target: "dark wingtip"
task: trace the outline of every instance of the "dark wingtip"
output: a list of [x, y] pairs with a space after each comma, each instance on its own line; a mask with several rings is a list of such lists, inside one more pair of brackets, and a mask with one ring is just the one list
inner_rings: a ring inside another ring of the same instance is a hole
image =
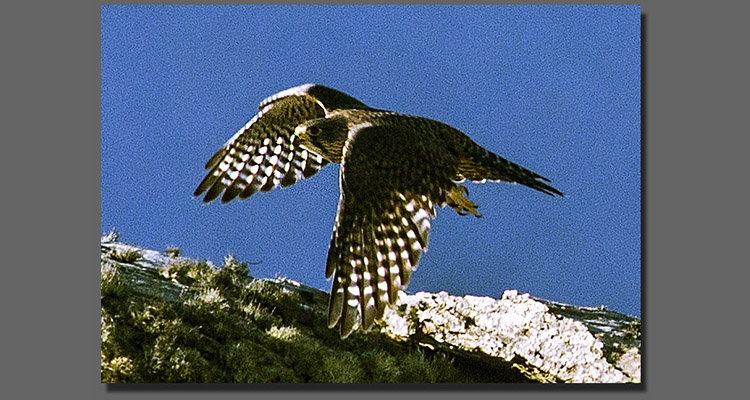
[[225, 204], [229, 203], [233, 198], [234, 200], [234, 196], [227, 196], [225, 191], [225, 193], [220, 200], [221, 204]]
[[362, 319], [362, 330], [367, 333], [373, 326], [377, 316], [377, 309], [373, 307], [365, 310]]
[[202, 200], [203, 203], [209, 203], [215, 200], [216, 196], [213, 197], [205, 196], [204, 197]]
[[205, 163], [204, 169], [210, 169], [218, 165], [219, 161], [224, 158], [227, 153], [228, 152], [227, 147], [223, 147], [220, 149], [212, 155], [210, 159]]
[[[200, 197], [207, 189], [206, 187], [202, 187], [202, 185], [201, 184], [193, 193], [193, 197]], [[207, 196], [204, 196], [202, 200], [203, 203], [208, 203], [214, 199]]]
[[254, 183], [250, 183], [245, 189], [244, 188], [240, 194], [239, 192], [239, 198], [243, 200], [248, 198], [252, 195], [257, 191], [257, 188], [252, 184]]
[[225, 189], [225, 191], [220, 202], [224, 204], [229, 202], [238, 196], [241, 192], [241, 190], [235, 185], [234, 185]]
[[203, 200], [204, 204], [212, 201], [218, 197], [220, 195], [224, 188], [219, 185], [214, 184], [208, 191], [205, 196]]
[[356, 309], [352, 310], [350, 306], [348, 310], [346, 305], [345, 307], [344, 314], [340, 322], [341, 326], [340, 334], [342, 339], [347, 338], [353, 331], [357, 320], [357, 316]]
[[195, 196], [199, 196], [207, 190], [214, 186], [218, 179], [213, 170], [204, 177], [195, 190], [193, 194]]

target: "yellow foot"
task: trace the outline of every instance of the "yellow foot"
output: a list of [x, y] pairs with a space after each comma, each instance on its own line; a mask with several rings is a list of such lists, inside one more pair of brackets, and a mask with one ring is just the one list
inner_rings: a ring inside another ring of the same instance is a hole
[[479, 206], [464, 196], [468, 193], [468, 189], [463, 186], [454, 186], [446, 197], [446, 204], [450, 206], [460, 215], [466, 215], [470, 213], [477, 217], [482, 217], [475, 209]]

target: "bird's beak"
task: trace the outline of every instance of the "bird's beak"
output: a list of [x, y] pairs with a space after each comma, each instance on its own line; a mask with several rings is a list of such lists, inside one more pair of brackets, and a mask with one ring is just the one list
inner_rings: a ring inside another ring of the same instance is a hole
[[294, 134], [305, 141], [306, 141], [310, 138], [307, 137], [307, 130], [306, 126], [302, 125], [300, 125], [295, 128], [295, 130]]

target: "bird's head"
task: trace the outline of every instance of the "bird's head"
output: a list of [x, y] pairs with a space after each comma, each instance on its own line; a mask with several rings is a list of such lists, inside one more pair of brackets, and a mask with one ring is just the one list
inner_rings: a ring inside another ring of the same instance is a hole
[[347, 118], [340, 116], [334, 116], [336, 117], [314, 119], [303, 123], [297, 126], [294, 133], [300, 140], [301, 145], [311, 151], [322, 156], [332, 162], [340, 164], [344, 145], [347, 139], [349, 130]]

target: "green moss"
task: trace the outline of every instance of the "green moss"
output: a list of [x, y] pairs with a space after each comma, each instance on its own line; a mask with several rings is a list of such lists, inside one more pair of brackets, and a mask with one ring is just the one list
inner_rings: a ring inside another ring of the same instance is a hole
[[[202, 262], [194, 262], [179, 259], [162, 267], [157, 276], [162, 279], [189, 286], [182, 302], [171, 302], [158, 298], [145, 298], [131, 290], [128, 294], [122, 291], [124, 285], [116, 284], [120, 266], [104, 263], [102, 269], [102, 381], [107, 382], [219, 382], [232, 381], [229, 372], [239, 358], [232, 356], [235, 351], [244, 349], [243, 344], [255, 342], [257, 334], [241, 319], [234, 314], [240, 307], [233, 296], [248, 277], [236, 268], [230, 268], [222, 272]], [[132, 361], [123, 364], [124, 358]]]
[[421, 351], [415, 351], [408, 354], [403, 360], [401, 365], [402, 373], [401, 377], [404, 381], [413, 382], [433, 383], [440, 382], [461, 382], [467, 380], [467, 377], [462, 374], [451, 364], [450, 360], [441, 358], [439, 355], [427, 356]]
[[177, 259], [162, 266], [159, 271], [160, 275], [164, 278], [185, 285], [192, 285], [199, 279], [206, 279], [206, 277], [212, 273], [212, 267], [205, 262], [200, 262], [192, 260], [182, 259]]
[[140, 252], [136, 250], [132, 249], [128, 249], [123, 251], [117, 251], [112, 254], [111, 257], [114, 261], [116, 261], [124, 263], [131, 264], [140, 259], [142, 256]]
[[117, 265], [107, 260], [108, 261], [102, 261], [101, 272], [101, 292], [103, 296], [119, 297], [127, 293], [127, 283], [119, 272]]
[[321, 363], [319, 360], [320, 370], [318, 374], [320, 380], [315, 380], [319, 382], [348, 383], [369, 382], [374, 382], [369, 376], [365, 376], [364, 372], [361, 367], [360, 362], [352, 353], [345, 352], [340, 354], [328, 354], [323, 357]]

